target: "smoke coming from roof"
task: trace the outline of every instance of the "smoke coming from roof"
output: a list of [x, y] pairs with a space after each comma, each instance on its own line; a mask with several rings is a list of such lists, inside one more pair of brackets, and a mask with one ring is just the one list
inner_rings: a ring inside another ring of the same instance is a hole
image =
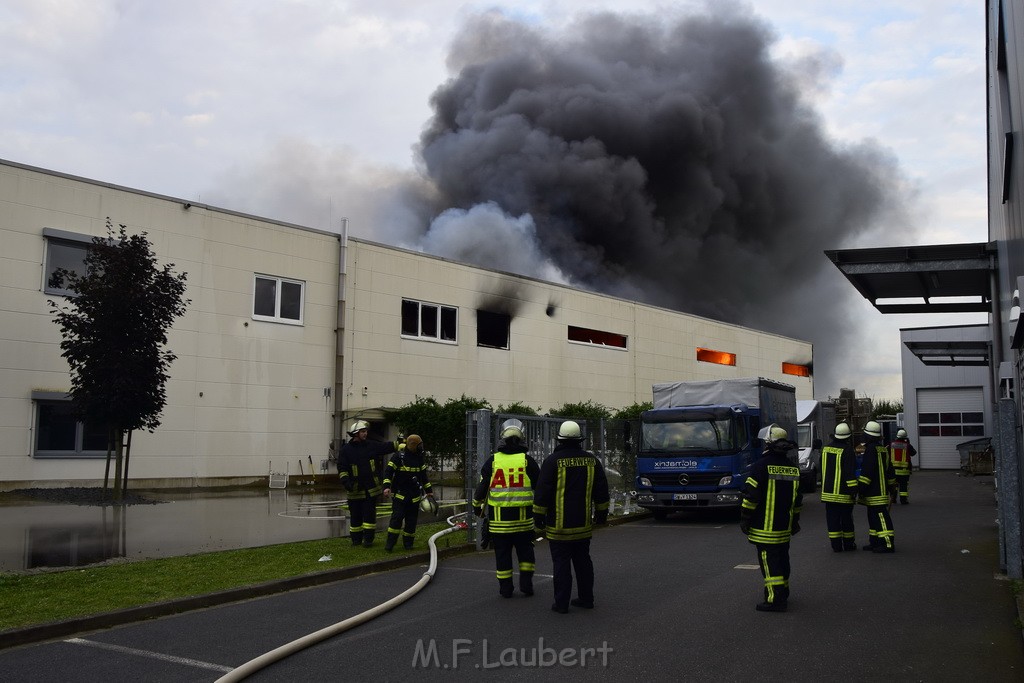
[[821, 252], [852, 245], [868, 233], [906, 223], [901, 213], [908, 193], [893, 156], [871, 142], [843, 147], [829, 140], [805, 96], [834, 54], [787, 65], [771, 59], [771, 28], [728, 4], [717, 4], [701, 14], [675, 18], [602, 14], [583, 17], [568, 30], [553, 32], [490, 12], [468, 21], [452, 45], [448, 64], [454, 76], [433, 94], [434, 115], [422, 135], [419, 153], [432, 188], [428, 201], [417, 195], [425, 227], [419, 246], [428, 251], [490, 267], [567, 282], [590, 289], [813, 341], [818, 355], [817, 380], [828, 386], [828, 359], [856, 341], [844, 308], [858, 296]]

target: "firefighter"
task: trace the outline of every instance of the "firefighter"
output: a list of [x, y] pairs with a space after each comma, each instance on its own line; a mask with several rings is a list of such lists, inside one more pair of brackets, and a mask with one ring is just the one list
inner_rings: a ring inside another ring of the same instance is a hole
[[381, 477], [383, 457], [396, 451], [395, 445], [392, 441], [380, 442], [368, 440], [368, 423], [363, 420], [357, 420], [349, 431], [350, 440], [342, 446], [337, 463], [340, 481], [348, 492], [347, 501], [350, 524], [350, 539], [353, 546], [372, 547], [376, 528], [376, 508], [382, 489]]
[[894, 529], [889, 509], [892, 496], [896, 490], [896, 482], [888, 448], [881, 440], [881, 427], [877, 421], [867, 421], [864, 428], [865, 439], [861, 472], [858, 478], [858, 501], [867, 506], [869, 529], [869, 544], [862, 548], [878, 553], [895, 553], [894, 538]]
[[[579, 424], [572, 420], [561, 423], [557, 438], [559, 443], [541, 465], [533, 510], [537, 527], [544, 531], [549, 542], [553, 566], [554, 602], [551, 610], [563, 614], [568, 612], [569, 604], [591, 610], [594, 606], [594, 571], [590, 550], [593, 524], [601, 525], [606, 524], [610, 497], [607, 479], [602, 463], [591, 453], [582, 449], [582, 436]], [[571, 599], [574, 570], [577, 584], [577, 599]]]
[[918, 453], [909, 440], [905, 429], [898, 429], [896, 439], [890, 444], [889, 449], [895, 478], [897, 483], [899, 499], [901, 505], [909, 504], [909, 481], [912, 470], [912, 458]]
[[413, 548], [418, 518], [419, 504], [424, 497], [433, 498], [432, 485], [428, 478], [422, 439], [418, 434], [410, 434], [396, 452], [392, 454], [384, 470], [383, 493], [385, 497], [392, 496], [392, 511], [384, 549], [387, 553], [392, 551], [400, 535], [405, 549]]
[[527, 596], [534, 595], [533, 580], [535, 564], [533, 504], [534, 488], [539, 472], [539, 466], [526, 452], [523, 422], [510, 418], [501, 425], [502, 445], [484, 464], [472, 504], [477, 517], [485, 517], [490, 536], [490, 545], [494, 547], [499, 593], [503, 598], [512, 598], [514, 591], [512, 554], [514, 549], [518, 562], [520, 591]]
[[832, 442], [822, 450], [821, 463], [822, 478], [821, 499], [825, 506], [826, 521], [829, 541], [834, 552], [851, 551], [857, 550], [853, 517], [853, 510], [857, 496], [856, 454], [851, 438], [852, 431], [847, 423], [840, 423], [835, 428]]
[[789, 593], [790, 562], [789, 553], [791, 537], [800, 531], [799, 520], [803, 495], [799, 492], [800, 470], [787, 455], [798, 445], [789, 439], [787, 431], [775, 423], [760, 430], [758, 436], [764, 443], [763, 457], [753, 464], [742, 489], [742, 497], [740, 529], [755, 546], [764, 582], [764, 601], [756, 605], [757, 611], [786, 612]]

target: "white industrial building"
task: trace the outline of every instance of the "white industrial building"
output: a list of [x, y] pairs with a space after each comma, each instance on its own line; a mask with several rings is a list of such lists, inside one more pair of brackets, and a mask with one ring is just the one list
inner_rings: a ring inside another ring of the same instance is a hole
[[66, 295], [47, 286], [52, 269], [80, 264], [91, 238], [105, 235], [106, 219], [148, 236], [159, 261], [187, 274], [188, 311], [172, 328], [168, 346], [175, 354], [160, 429], [134, 434], [129, 474], [134, 486], [183, 486], [241, 483], [287, 468], [297, 475], [300, 461], [321, 463], [350, 420], [361, 416], [385, 432], [384, 411], [430, 395], [441, 402], [464, 395], [487, 399], [492, 405], [521, 403], [545, 410], [571, 402], [593, 401], [615, 409], [650, 400], [654, 381], [762, 376], [795, 385], [798, 398], [813, 398], [811, 343], [385, 245], [0, 160], [0, 434], [0, 487], [96, 484], [103, 477], [104, 442], [68, 415], [69, 370], [59, 351], [60, 333], [47, 302]]

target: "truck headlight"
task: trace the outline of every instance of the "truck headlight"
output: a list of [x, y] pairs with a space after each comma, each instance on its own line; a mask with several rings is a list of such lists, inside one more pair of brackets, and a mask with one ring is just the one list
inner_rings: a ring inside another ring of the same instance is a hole
[[649, 488], [653, 486], [650, 479], [646, 477], [641, 477], [640, 476], [639, 481], [640, 486], [647, 487]]
[[719, 482], [719, 486], [727, 486], [731, 484], [733, 479], [732, 475], [728, 475], [722, 478], [721, 478]]

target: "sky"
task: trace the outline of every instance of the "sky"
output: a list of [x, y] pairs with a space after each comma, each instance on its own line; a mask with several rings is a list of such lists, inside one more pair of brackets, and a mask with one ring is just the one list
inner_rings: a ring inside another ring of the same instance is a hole
[[5, 0], [0, 12], [0, 159], [323, 229], [339, 231], [344, 217], [356, 235], [813, 341], [816, 395], [834, 397], [843, 386], [875, 399], [901, 399], [899, 328], [984, 322], [979, 316], [883, 316], [862, 299], [823, 255], [824, 249], [986, 241], [985, 4], [970, 0], [770, 0], [666, 3], [610, 0], [521, 2], [266, 0]]

